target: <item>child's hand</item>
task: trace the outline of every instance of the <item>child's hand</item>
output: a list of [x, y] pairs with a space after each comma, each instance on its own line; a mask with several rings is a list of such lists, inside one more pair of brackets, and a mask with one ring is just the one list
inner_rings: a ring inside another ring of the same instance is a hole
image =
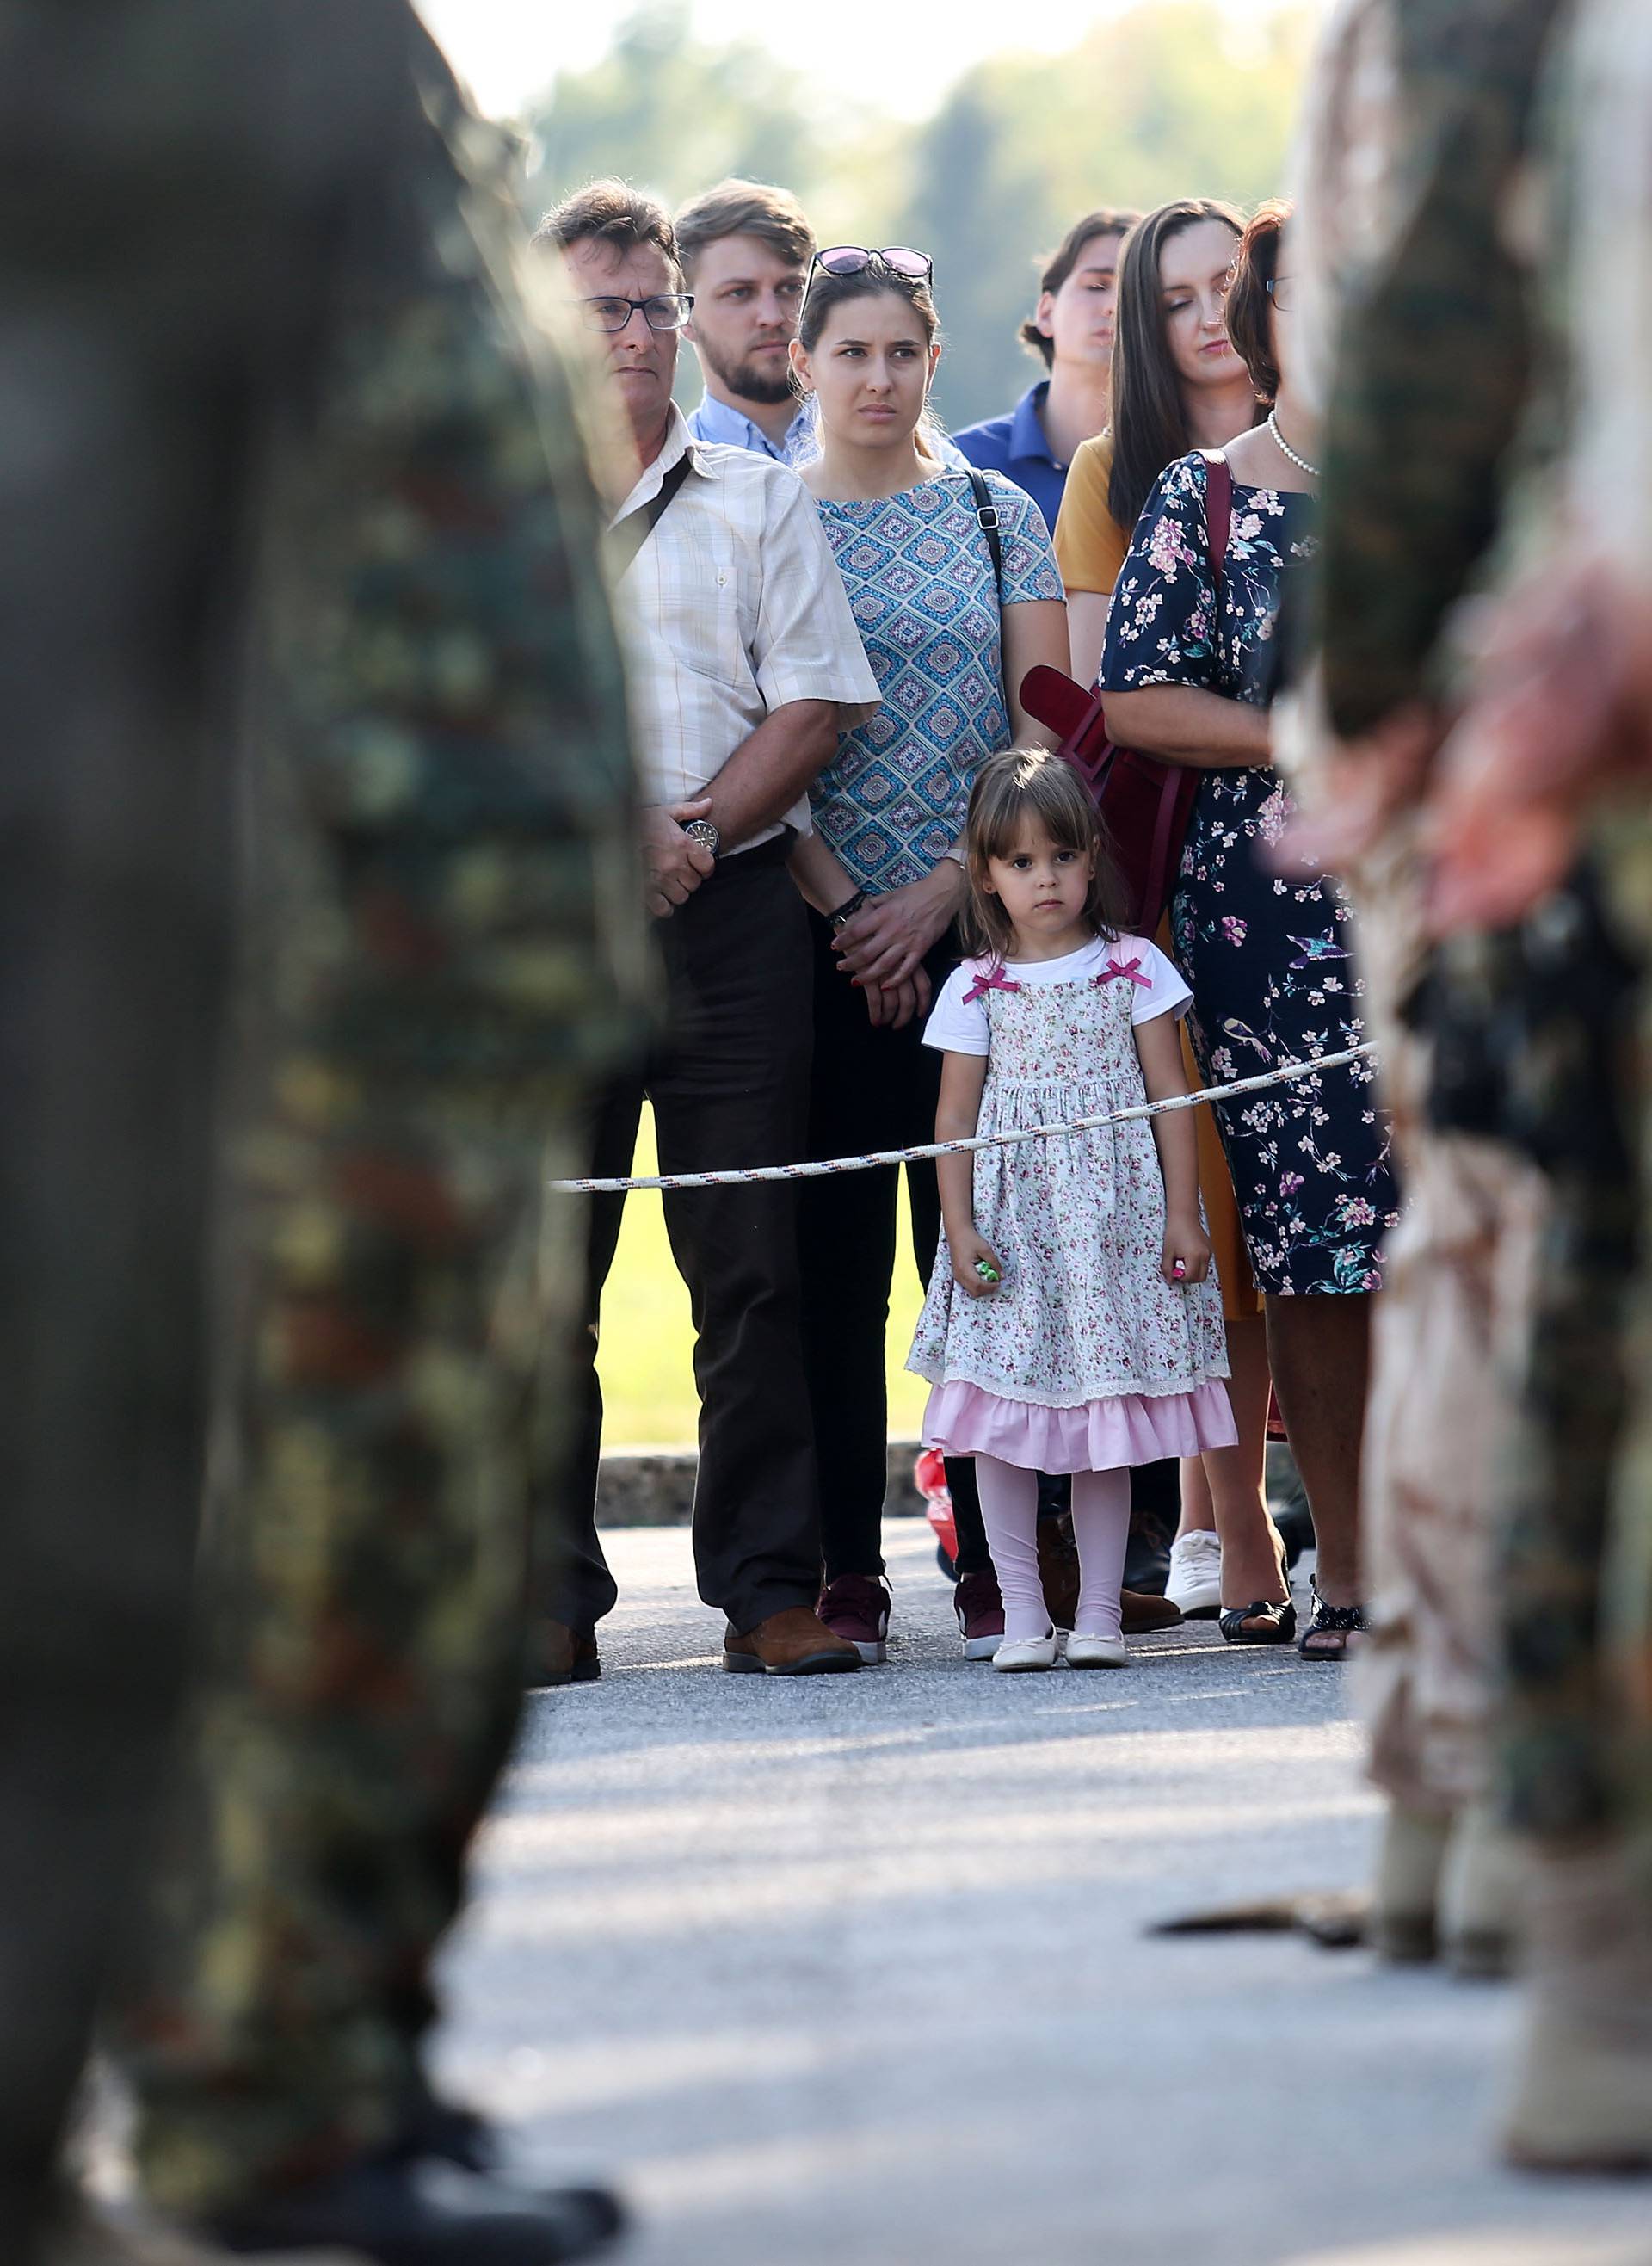
[[1196, 1213], [1181, 1217], [1168, 1217], [1161, 1258], [1161, 1275], [1167, 1283], [1191, 1284], [1205, 1282], [1209, 1275], [1212, 1258], [1211, 1246]]
[[954, 1282], [972, 1298], [992, 1296], [1000, 1286], [1004, 1272], [1002, 1263], [986, 1241], [972, 1230], [950, 1246]]

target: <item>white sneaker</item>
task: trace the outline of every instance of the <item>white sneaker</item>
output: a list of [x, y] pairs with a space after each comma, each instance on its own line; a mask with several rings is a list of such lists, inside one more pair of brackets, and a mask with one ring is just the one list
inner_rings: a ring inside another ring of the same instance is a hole
[[1098, 1635], [1082, 1635], [1075, 1634], [1068, 1638], [1065, 1655], [1068, 1666], [1076, 1669], [1122, 1669], [1129, 1665], [1129, 1656], [1123, 1641]]
[[992, 1668], [1002, 1672], [1021, 1672], [1055, 1668], [1057, 1656], [1057, 1639], [1053, 1626], [1044, 1637], [1013, 1641], [1002, 1640], [992, 1657]]
[[1195, 1530], [1179, 1538], [1173, 1544], [1165, 1591], [1166, 1597], [1179, 1606], [1185, 1619], [1217, 1618], [1221, 1607], [1221, 1546], [1215, 1531]]

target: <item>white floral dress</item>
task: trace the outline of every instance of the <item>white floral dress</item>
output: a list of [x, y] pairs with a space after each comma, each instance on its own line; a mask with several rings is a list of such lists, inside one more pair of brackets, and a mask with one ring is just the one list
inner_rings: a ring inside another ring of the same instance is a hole
[[[1159, 1272], [1166, 1215], [1163, 1183], [1151, 1125], [1141, 1119], [1072, 1137], [981, 1151], [974, 1158], [975, 1225], [1003, 1262], [1004, 1282], [991, 1297], [974, 1299], [955, 1284], [944, 1235], [907, 1366], [933, 1385], [924, 1427], [924, 1443], [955, 1455], [983, 1455], [1044, 1473], [1112, 1469], [1235, 1444], [1218, 1285], [1169, 1285]], [[1146, 1098], [1133, 1027], [1161, 1013], [1185, 1012], [1190, 993], [1168, 961], [1145, 939], [1100, 939], [1060, 960], [1036, 963], [967, 961], [945, 985], [925, 1033], [926, 1044], [989, 1057], [978, 1125], [981, 1134], [1063, 1122], [1139, 1104]]]

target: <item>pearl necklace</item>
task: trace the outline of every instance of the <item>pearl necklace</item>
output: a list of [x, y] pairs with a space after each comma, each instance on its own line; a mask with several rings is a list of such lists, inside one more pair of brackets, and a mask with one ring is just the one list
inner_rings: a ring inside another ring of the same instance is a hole
[[1277, 421], [1276, 411], [1270, 410], [1266, 421], [1267, 427], [1278, 448], [1290, 462], [1303, 472], [1316, 479], [1320, 477], [1319, 468], [1311, 464], [1290, 447], [1283, 438]]

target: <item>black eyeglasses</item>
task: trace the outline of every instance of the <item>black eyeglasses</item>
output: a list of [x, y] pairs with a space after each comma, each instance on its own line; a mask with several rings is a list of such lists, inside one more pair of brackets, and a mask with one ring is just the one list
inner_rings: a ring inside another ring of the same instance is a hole
[[1293, 311], [1295, 277], [1269, 277], [1265, 283], [1265, 290], [1277, 311], [1283, 312]]
[[919, 251], [904, 245], [874, 250], [853, 245], [838, 245], [816, 251], [811, 268], [819, 267], [835, 277], [859, 274], [876, 261], [909, 281], [930, 281], [933, 273], [932, 258]]
[[610, 335], [625, 330], [634, 311], [640, 311], [650, 331], [663, 333], [680, 331], [688, 320], [695, 300], [692, 294], [660, 294], [641, 300], [609, 295], [581, 299], [581, 318], [587, 328]]

